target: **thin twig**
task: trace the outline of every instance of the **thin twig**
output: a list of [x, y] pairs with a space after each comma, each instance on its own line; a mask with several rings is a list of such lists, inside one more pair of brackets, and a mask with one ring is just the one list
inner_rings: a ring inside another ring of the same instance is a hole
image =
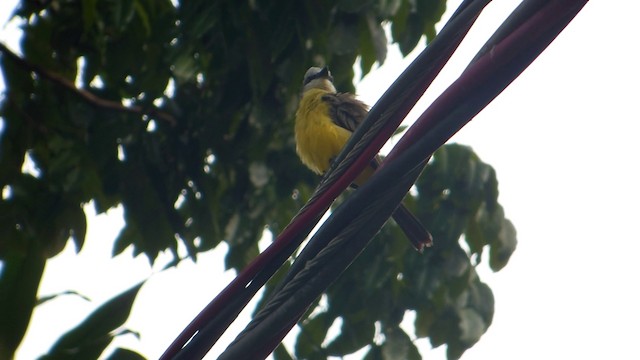
[[140, 115], [146, 115], [160, 119], [165, 121], [173, 127], [177, 124], [175, 117], [154, 107], [144, 107], [137, 105], [129, 106], [125, 106], [118, 102], [101, 98], [84, 89], [77, 88], [73, 82], [58, 74], [50, 71], [38, 65], [31, 63], [14, 53], [2, 43], [0, 43], [0, 52], [15, 62], [22, 67], [29, 71], [33, 71], [40, 76], [49, 80], [71, 91], [91, 105], [101, 108]]

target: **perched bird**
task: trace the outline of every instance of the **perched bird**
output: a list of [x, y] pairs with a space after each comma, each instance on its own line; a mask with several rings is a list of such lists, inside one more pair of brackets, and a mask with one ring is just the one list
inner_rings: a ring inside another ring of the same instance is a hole
[[[368, 114], [368, 106], [349, 93], [337, 93], [333, 83], [333, 79], [327, 67], [311, 67], [304, 76], [302, 97], [296, 114], [295, 129], [296, 150], [302, 162], [315, 173], [322, 174], [328, 170], [333, 159], [337, 156], [349, 139], [351, 135]], [[402, 203], [393, 214], [394, 219], [418, 251], [422, 251], [425, 246], [431, 246], [432, 242], [431, 235], [420, 222]], [[355, 186], [362, 184], [373, 172], [378, 163], [376, 158], [370, 168], [364, 170], [354, 183]]]

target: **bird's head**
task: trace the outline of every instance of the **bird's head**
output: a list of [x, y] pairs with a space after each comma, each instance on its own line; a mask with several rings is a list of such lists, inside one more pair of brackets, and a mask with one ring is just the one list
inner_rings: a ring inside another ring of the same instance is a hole
[[322, 68], [318, 67], [313, 67], [309, 68], [304, 77], [303, 84], [303, 94], [309, 90], [314, 89], [322, 89], [331, 92], [335, 93], [336, 90], [333, 84], [333, 78], [327, 66]]

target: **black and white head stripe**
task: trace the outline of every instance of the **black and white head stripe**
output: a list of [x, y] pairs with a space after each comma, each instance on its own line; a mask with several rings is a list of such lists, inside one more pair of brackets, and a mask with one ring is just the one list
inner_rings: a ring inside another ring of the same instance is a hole
[[303, 86], [307, 84], [316, 79], [326, 79], [333, 83], [333, 78], [327, 66], [322, 68], [316, 67], [311, 67], [305, 74], [303, 82]]

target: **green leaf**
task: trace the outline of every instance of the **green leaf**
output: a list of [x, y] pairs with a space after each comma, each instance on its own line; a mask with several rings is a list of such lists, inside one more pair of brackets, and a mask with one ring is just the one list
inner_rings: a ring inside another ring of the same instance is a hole
[[401, 51], [405, 56], [414, 49], [421, 37], [424, 21], [422, 17], [418, 14], [414, 3], [406, 0], [399, 9], [394, 18], [391, 27], [393, 40], [398, 44]]
[[381, 347], [376, 345], [372, 345], [370, 349], [367, 353], [363, 359], [364, 360], [383, 360], [382, 348]]
[[229, 251], [225, 257], [225, 264], [226, 268], [231, 269], [229, 268], [241, 269], [260, 253], [256, 242], [248, 241], [244, 241], [241, 243], [235, 244]]
[[489, 263], [492, 270], [497, 271], [501, 270], [508, 262], [508, 261], [515, 250], [517, 245], [516, 230], [512, 223], [508, 220], [504, 219], [502, 226], [497, 238], [494, 241], [491, 246], [489, 256]]
[[146, 30], [146, 36], [150, 35], [152, 31], [149, 17], [145, 9], [141, 4], [139, 0], [134, 0], [133, 2], [135, 11], [139, 18], [142, 24], [144, 29]]
[[99, 307], [77, 326], [69, 331], [56, 341], [48, 353], [41, 358], [42, 360], [51, 359], [95, 359], [100, 355], [112, 340], [114, 336], [113, 331], [122, 326], [128, 317], [134, 301], [143, 283], [139, 283], [126, 291], [108, 301]]
[[124, 31], [130, 23], [134, 16], [136, 1], [129, 1], [117, 0], [113, 2], [112, 8], [114, 17], [113, 20], [113, 25], [115, 25], [116, 29], [120, 31]]
[[133, 223], [127, 223], [124, 228], [122, 228], [115, 240], [112, 251], [112, 256], [114, 257], [120, 254], [130, 245], [131, 245], [142, 236], [138, 232]]
[[416, 312], [416, 318], [414, 322], [415, 329], [415, 333], [418, 338], [422, 338], [430, 336], [430, 331], [431, 327], [435, 321], [435, 316], [434, 311], [422, 310]]
[[132, 160], [126, 167], [131, 176], [124, 179], [123, 203], [126, 207], [125, 216], [125, 221], [135, 226], [121, 232], [120, 236], [140, 235], [138, 237], [117, 243], [123, 243], [116, 248], [121, 250], [128, 240], [133, 242], [135, 254], [144, 253], [152, 264], [159, 252], [165, 249], [175, 249], [176, 245], [175, 232], [172, 228], [173, 223], [170, 217], [175, 214], [173, 208], [166, 199], [167, 194], [160, 192], [156, 182], [162, 181], [157, 177], [152, 177], [135, 166], [136, 162]]
[[364, 31], [360, 31], [360, 42], [362, 50], [360, 57], [360, 67], [362, 75], [361, 76], [363, 77], [370, 72], [376, 60], [375, 51], [371, 42], [368, 36], [367, 37], [368, 33]]
[[442, 0], [419, 0], [415, 1], [404, 1], [393, 18], [392, 27], [392, 35], [394, 42], [397, 42], [401, 51], [405, 56], [414, 49], [423, 35], [426, 35], [427, 42], [431, 41], [435, 36], [436, 33], [435, 26], [446, 9], [446, 1]]
[[385, 32], [380, 23], [372, 12], [367, 12], [366, 17], [361, 21], [360, 30], [361, 63], [362, 76], [366, 75], [371, 69], [376, 60], [379, 64], [383, 64], [386, 58], [387, 52], [387, 38]]
[[485, 331], [491, 323], [494, 315], [495, 300], [492, 292], [488, 285], [479, 281], [479, 279], [475, 279], [469, 289], [468, 294], [467, 306], [472, 309], [480, 315], [486, 325], [485, 327]]
[[362, 319], [359, 321], [343, 321], [339, 335], [326, 346], [326, 352], [333, 356], [343, 356], [354, 352], [371, 343], [375, 332], [375, 327], [371, 319]]
[[117, 348], [110, 356], [105, 359], [108, 360], [145, 360], [146, 358], [138, 353], [129, 349]]
[[448, 342], [452, 342], [459, 338], [460, 333], [458, 324], [460, 320], [455, 309], [448, 307], [443, 311], [439, 312], [436, 316], [429, 329], [429, 334], [431, 345], [435, 348]]
[[191, 81], [193, 81], [198, 70], [198, 66], [193, 58], [190, 54], [183, 54], [176, 59], [174, 65], [172, 72], [173, 76], [178, 82], [178, 84], [182, 84]]
[[472, 309], [463, 309], [460, 313], [460, 331], [461, 329], [460, 341], [469, 344], [473, 344], [477, 342], [485, 331], [487, 327], [483, 319], [477, 312]]
[[77, 254], [82, 248], [85, 240], [87, 225], [86, 217], [84, 212], [82, 208], [77, 208], [69, 214], [70, 218], [67, 223], [71, 230], [71, 236], [74, 242], [76, 249]]
[[329, 46], [329, 50], [336, 55], [342, 55], [354, 53], [358, 47], [358, 25], [355, 19], [345, 16], [338, 21], [331, 30], [330, 38], [333, 39]]
[[394, 327], [385, 330], [385, 340], [382, 346], [382, 359], [387, 360], [420, 360], [422, 358], [418, 350], [409, 337], [403, 330], [398, 327]]
[[426, 35], [428, 44], [435, 36], [436, 34], [435, 24], [439, 21], [446, 10], [446, 0], [418, 0], [418, 10], [421, 15], [425, 20], [425, 26], [424, 24], [423, 34]]
[[45, 259], [39, 246], [35, 241], [14, 238], [13, 240], [20, 240], [27, 241], [25, 253], [14, 252], [3, 255], [0, 268], [0, 359], [11, 359], [26, 331], [33, 309], [36, 304], [36, 295], [45, 265]]
[[286, 349], [282, 343], [278, 345], [273, 353], [274, 360], [293, 360], [293, 358]]
[[86, 296], [81, 294], [76, 291], [71, 290], [67, 290], [62, 292], [50, 295], [44, 296], [38, 298], [36, 304], [37, 306], [61, 296], [71, 295], [79, 297], [84, 300], [87, 301], [92, 301]]
[[447, 348], [446, 355], [448, 360], [456, 360], [461, 358], [464, 352], [464, 351], [468, 348], [449, 345]]
[[403, 2], [402, 0], [377, 0], [377, 8], [379, 16], [386, 19], [392, 17], [396, 14]]
[[328, 313], [324, 312], [319, 314], [318, 314], [312, 318], [304, 321], [301, 327], [301, 331], [296, 340], [294, 350], [297, 358], [310, 358], [313, 354], [319, 350], [321, 345], [326, 337], [328, 330], [335, 320], [335, 318]]

